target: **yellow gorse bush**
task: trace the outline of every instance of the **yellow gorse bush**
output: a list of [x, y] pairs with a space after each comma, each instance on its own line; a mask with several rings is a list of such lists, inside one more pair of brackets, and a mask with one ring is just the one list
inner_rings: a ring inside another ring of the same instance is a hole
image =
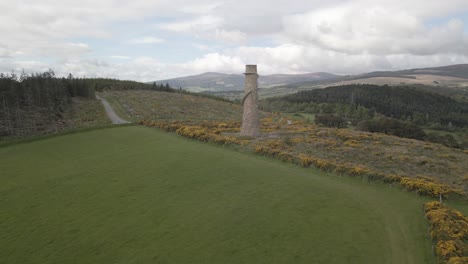
[[[253, 151], [258, 154], [274, 157], [283, 161], [297, 163], [304, 167], [308, 167], [313, 166], [319, 169], [326, 171], [353, 176], [361, 176], [371, 180], [380, 180], [387, 183], [398, 183], [404, 188], [410, 191], [414, 191], [420, 194], [435, 197], [440, 195], [444, 197], [451, 193], [460, 195], [464, 195], [463, 191], [449, 186], [427, 177], [420, 177], [412, 178], [395, 174], [388, 174], [375, 171], [363, 165], [350, 164], [346, 164], [324, 158], [320, 158], [299, 152], [293, 148], [300, 143], [313, 143], [317, 147], [335, 151], [339, 144], [350, 147], [355, 147], [359, 145], [359, 140], [374, 140], [382, 137], [381, 135], [365, 134], [352, 135], [350, 131], [337, 129], [315, 130], [314, 126], [295, 121], [288, 124], [288, 120], [277, 115], [271, 115], [261, 120], [263, 129], [270, 129], [277, 130], [277, 126], [286, 127], [300, 131], [305, 130], [309, 131], [307, 137], [302, 136], [289, 138], [248, 140], [234, 136], [224, 135], [224, 133], [230, 133], [239, 131], [240, 122], [225, 122], [203, 121], [196, 124], [190, 124], [178, 122], [159, 122], [143, 120], [138, 123], [146, 126], [155, 127], [168, 131], [173, 132], [185, 137], [207, 142], [212, 142], [217, 144], [228, 145], [250, 146]], [[337, 136], [338, 141], [332, 137], [328, 139], [328, 136]]]
[[180, 135], [185, 137], [194, 139], [206, 142], [211, 142], [219, 144], [228, 145], [244, 145], [248, 142], [245, 140], [230, 136], [223, 136], [221, 133], [222, 129], [230, 129], [233, 125], [224, 123], [222, 126], [212, 122], [206, 122], [199, 126], [195, 126], [185, 125], [181, 123], [177, 122], [168, 123], [164, 122], [158, 122], [143, 120], [138, 123], [150, 127], [155, 127], [171, 132], [175, 132]]
[[449, 259], [446, 263], [449, 264], [468, 264], [468, 257], [453, 257]]
[[[450, 193], [464, 194], [462, 190], [455, 189], [432, 178], [421, 176], [412, 178], [395, 174], [377, 172], [363, 165], [349, 164], [323, 158], [319, 158], [311, 155], [299, 152], [293, 147], [297, 145], [313, 142], [315, 146], [333, 149], [340, 144], [350, 147], [354, 147], [359, 144], [347, 131], [333, 130], [317, 131], [311, 126], [305, 126], [300, 129], [296, 127], [304, 124], [287, 124], [287, 119], [279, 119], [277, 116], [262, 119], [262, 129], [278, 130], [278, 126], [289, 126], [291, 130], [301, 131], [305, 129], [313, 130], [308, 136], [274, 139], [269, 138], [246, 140], [228, 133], [239, 131], [240, 123], [236, 122], [229, 122], [219, 123], [210, 121], [193, 124], [178, 122], [159, 122], [143, 120], [138, 123], [146, 126], [159, 128], [188, 138], [225, 145], [238, 145], [252, 150], [258, 154], [274, 157], [283, 161], [297, 163], [304, 167], [313, 166], [321, 170], [353, 176], [364, 177], [368, 179], [379, 180], [388, 183], [397, 183], [402, 187], [410, 191], [414, 191], [422, 195], [435, 196], [446, 196]], [[441, 263], [456, 264], [468, 263], [468, 223], [468, 219], [459, 212], [442, 205], [438, 202], [429, 202], [424, 205], [426, 217], [430, 224], [430, 236], [435, 242], [435, 251]], [[359, 140], [374, 140], [381, 135], [361, 134]], [[326, 138], [331, 133], [338, 134], [338, 140]]]
[[424, 207], [425, 213], [430, 225], [430, 234], [436, 245], [435, 251], [440, 262], [443, 263], [467, 263], [468, 257], [468, 218], [458, 211], [442, 205], [438, 202], [427, 202]]
[[436, 247], [436, 253], [439, 258], [443, 259], [448, 260], [453, 257], [456, 257], [462, 254], [462, 249], [459, 248], [454, 241], [450, 240], [446, 241], [438, 241]]
[[464, 192], [462, 190], [453, 188], [445, 184], [438, 182], [434, 179], [432, 179], [425, 177], [415, 177], [417, 178], [402, 177], [400, 180], [400, 185], [407, 189], [411, 191], [417, 191], [419, 194], [424, 195], [432, 196], [433, 197], [441, 195], [445, 197], [450, 193], [452, 193], [460, 195], [464, 195]]

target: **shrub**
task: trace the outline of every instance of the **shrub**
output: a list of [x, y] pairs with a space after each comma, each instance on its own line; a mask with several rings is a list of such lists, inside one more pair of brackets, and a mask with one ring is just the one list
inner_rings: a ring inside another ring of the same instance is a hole
[[433, 201], [425, 204], [424, 207], [427, 219], [430, 225], [430, 235], [436, 244], [435, 251], [438, 258], [441, 263], [449, 263], [454, 264], [467, 263], [468, 257], [468, 244], [465, 243], [468, 241], [468, 218], [463, 215], [460, 212], [443, 205], [438, 202]]
[[440, 135], [433, 133], [428, 133], [425, 139], [427, 141], [434, 143], [442, 144], [442, 145], [453, 148], [459, 148], [461, 147], [453, 136], [449, 134], [444, 135]]
[[447, 260], [453, 257], [460, 256], [458, 255], [462, 254], [462, 250], [458, 247], [455, 241], [449, 240], [446, 241], [442, 240], [443, 241], [438, 241], [436, 245], [436, 252], [437, 256], [443, 260]]
[[451, 191], [449, 187], [447, 185], [436, 182], [430, 181], [426, 179], [416, 178], [402, 177], [400, 181], [400, 184], [405, 188], [411, 191], [417, 191], [419, 194], [426, 195], [434, 197], [441, 195], [445, 196], [446, 195]]
[[354, 148], [359, 147], [359, 142], [355, 140], [348, 140], [344, 142], [344, 145], [349, 147], [353, 147]]
[[342, 128], [346, 127], [346, 123], [344, 119], [341, 117], [336, 115], [330, 114], [323, 114], [321, 115], [316, 115], [315, 118], [315, 124], [321, 124], [327, 127]]
[[175, 132], [180, 135], [185, 137], [194, 139], [206, 142], [210, 141], [218, 144], [229, 145], [242, 145], [246, 144], [247, 140], [242, 140], [235, 137], [229, 136], [223, 136], [221, 129], [226, 127], [233, 126], [232, 124], [228, 124], [224, 123], [218, 124], [214, 122], [202, 122], [200, 126], [196, 126], [184, 125], [176, 121], [171, 123], [165, 122], [159, 122], [144, 120], [140, 120], [138, 123], [146, 126], [159, 128], [169, 132]]
[[[374, 171], [360, 164], [348, 164], [338, 163], [334, 160], [326, 159], [312, 156], [302, 153], [297, 153], [298, 149], [295, 145], [302, 143], [313, 143], [315, 147], [319, 147], [334, 150], [343, 139], [344, 145], [353, 146], [360, 144], [362, 142], [355, 139], [356, 137], [345, 130], [333, 129], [323, 129], [319, 131], [314, 130], [306, 137], [288, 137], [281, 139], [262, 139], [251, 141], [239, 137], [223, 135], [223, 131], [236, 129], [237, 122], [220, 123], [203, 121], [198, 125], [190, 125], [179, 122], [158, 122], [146, 120], [140, 120], [139, 124], [151, 127], [156, 127], [168, 131], [175, 132], [180, 135], [185, 137], [207, 142], [211, 142], [223, 145], [231, 145], [244, 146], [252, 142], [257, 142], [253, 146], [253, 151], [258, 154], [274, 157], [283, 161], [290, 162], [297, 162], [304, 167], [308, 167], [313, 166], [325, 171], [332, 171], [338, 174], [344, 174], [352, 176], [361, 176], [371, 180], [380, 180], [387, 183], [398, 183], [405, 189], [416, 192], [422, 195], [426, 195], [434, 197], [441, 195], [446, 198], [450, 194], [465, 195], [462, 190], [455, 189], [447, 185], [427, 177], [420, 177], [412, 178], [394, 174], [388, 174]], [[380, 135], [364, 134], [358, 140], [376, 139]], [[468, 181], [468, 173], [462, 180]], [[341, 140], [337, 141], [333, 136], [335, 136]], [[271, 122], [272, 118], [266, 121]]]
[[363, 121], [358, 124], [357, 129], [374, 133], [378, 132], [405, 138], [409, 138], [414, 139], [423, 140], [426, 136], [425, 132], [418, 126], [414, 124], [401, 121], [392, 118], [384, 117], [383, 118], [368, 120]]
[[364, 175], [369, 173], [370, 171], [370, 170], [362, 166], [359, 165], [357, 166], [352, 167], [349, 173], [350, 175], [355, 176]]
[[447, 264], [468, 264], [468, 257], [453, 257], [448, 260]]
[[299, 160], [302, 167], [309, 167], [313, 162], [313, 157], [311, 157], [301, 153], [300, 155], [299, 153]]

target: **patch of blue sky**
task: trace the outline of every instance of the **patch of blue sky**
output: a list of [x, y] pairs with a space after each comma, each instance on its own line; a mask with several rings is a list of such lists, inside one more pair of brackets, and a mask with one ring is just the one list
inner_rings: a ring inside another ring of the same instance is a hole
[[[124, 32], [109, 38], [104, 39], [86, 38], [78, 38], [73, 40], [74, 43], [84, 43], [88, 45], [91, 51], [82, 57], [91, 58], [109, 58], [119, 56], [132, 58], [145, 57], [151, 58], [161, 62], [171, 63], [175, 63], [187, 61], [203, 55], [206, 51], [195, 48], [193, 43], [198, 43], [199, 40], [190, 36], [171, 34], [150, 34], [143, 32]], [[129, 42], [134, 39], [140, 39], [145, 37], [151, 37], [160, 38], [165, 40], [159, 43], [144, 43], [138, 44]]]
[[249, 46], [262, 47], [270, 47], [278, 45], [279, 43], [273, 39], [272, 38], [271, 36], [258, 36], [260, 37], [251, 38], [248, 40], [248, 44]]
[[468, 13], [464, 12], [463, 13], [453, 14], [450, 16], [434, 18], [430, 20], [426, 21], [425, 25], [430, 28], [441, 26], [446, 24], [453, 20], [458, 20], [462, 22], [463, 23], [465, 32], [468, 32]]

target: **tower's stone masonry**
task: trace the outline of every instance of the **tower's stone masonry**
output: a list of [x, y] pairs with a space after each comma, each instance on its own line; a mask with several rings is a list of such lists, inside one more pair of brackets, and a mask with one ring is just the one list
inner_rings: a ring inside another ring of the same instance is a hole
[[246, 65], [245, 79], [244, 88], [244, 97], [242, 101], [243, 107], [243, 117], [241, 131], [240, 135], [242, 136], [257, 137], [260, 133], [259, 111], [258, 108], [258, 94], [257, 90], [258, 82], [257, 65]]

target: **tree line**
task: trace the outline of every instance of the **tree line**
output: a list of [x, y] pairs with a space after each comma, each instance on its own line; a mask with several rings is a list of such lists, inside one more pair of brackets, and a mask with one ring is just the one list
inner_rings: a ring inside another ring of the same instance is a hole
[[63, 116], [65, 111], [69, 110], [72, 106], [72, 98], [77, 97], [90, 99], [95, 97], [95, 86], [84, 79], [78, 78], [74, 78], [71, 74], [66, 78], [57, 78], [52, 70], [42, 73], [30, 74], [22, 73], [21, 75], [0, 73], [0, 137], [19, 136], [38, 134], [52, 130], [59, 130], [64, 124]]
[[409, 87], [395, 86], [383, 86], [364, 84], [353, 84], [306, 91], [302, 91], [294, 94], [282, 97], [266, 99], [262, 102], [262, 106], [267, 110], [296, 111], [302, 111], [316, 113], [334, 113], [354, 116], [358, 115], [371, 117], [376, 112], [385, 116], [412, 122], [419, 125], [427, 125], [431, 123], [436, 123], [446, 126], [468, 127], [468, 103], [456, 100], [449, 97]]
[[203, 93], [199, 93], [191, 92], [185, 90], [180, 87], [177, 88], [172, 86], [168, 83], [160, 83], [154, 82], [150, 84], [127, 80], [121, 80], [106, 78], [94, 78], [90, 79], [85, 79], [89, 82], [95, 85], [96, 91], [115, 90], [148, 90], [164, 92], [185, 94], [187, 95], [208, 98], [220, 101], [234, 103], [228, 99], [213, 95]]
[[149, 90], [161, 92], [180, 93], [195, 96], [199, 96], [229, 102], [229, 100], [215, 96], [188, 92], [178, 88], [173, 88], [167, 83], [155, 83], [150, 84], [127, 80], [121, 80], [106, 78], [75, 78], [71, 73], [66, 77], [58, 78], [52, 70], [41, 73], [26, 74], [24, 72], [19, 75], [14, 73], [8, 74], [0, 73], [0, 139], [15, 137], [21, 137], [57, 131], [61, 130], [67, 126], [66, 113], [73, 113], [74, 109], [73, 98], [90, 99], [95, 99], [95, 91], [116, 90]]
[[439, 143], [449, 147], [468, 148], [468, 141], [462, 137], [458, 141], [450, 134], [440, 134], [432, 132], [425, 132], [423, 128], [429, 128], [451, 132], [464, 133], [468, 127], [468, 103], [461, 99], [459, 100], [423, 89], [419, 87], [397, 87], [355, 84], [305, 91], [281, 97], [264, 99], [259, 103], [264, 110], [297, 113], [315, 113], [314, 123], [330, 127], [341, 128], [351, 125], [357, 130], [383, 133], [403, 137]]

